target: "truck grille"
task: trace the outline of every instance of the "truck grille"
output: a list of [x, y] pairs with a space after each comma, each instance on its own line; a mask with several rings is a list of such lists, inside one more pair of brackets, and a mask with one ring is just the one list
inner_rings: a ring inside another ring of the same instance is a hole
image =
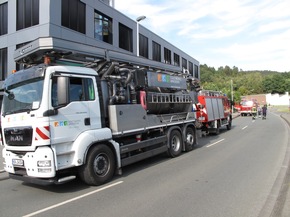
[[12, 128], [8, 128], [4, 129], [4, 134], [6, 142], [9, 146], [31, 146], [32, 142], [32, 137], [33, 131], [32, 127], [18, 127], [14, 128], [14, 127]]

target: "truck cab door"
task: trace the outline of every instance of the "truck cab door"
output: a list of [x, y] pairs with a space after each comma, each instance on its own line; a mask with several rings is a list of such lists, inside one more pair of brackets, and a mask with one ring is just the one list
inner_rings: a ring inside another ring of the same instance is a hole
[[100, 122], [94, 113], [92, 115], [91, 112], [92, 104], [96, 105], [95, 99], [94, 86], [95, 82], [94, 82], [92, 77], [74, 76], [70, 75], [69, 77], [65, 77], [63, 82], [60, 84], [61, 79], [57, 77], [52, 79], [52, 91], [51, 95], [52, 103], [51, 101], [52, 107], [57, 108], [57, 114], [50, 117], [50, 123], [51, 141], [53, 145], [60, 144], [65, 144], [66, 148], [70, 147], [70, 146], [78, 137], [82, 133], [86, 131], [91, 130], [92, 123]]

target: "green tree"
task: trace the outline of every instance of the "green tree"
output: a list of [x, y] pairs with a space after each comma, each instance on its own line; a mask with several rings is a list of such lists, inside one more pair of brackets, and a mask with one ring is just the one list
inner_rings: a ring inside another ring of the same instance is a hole
[[242, 95], [247, 95], [267, 93], [277, 93], [282, 94], [286, 92], [286, 91], [290, 92], [290, 72], [285, 73], [281, 73], [273, 71], [244, 71], [235, 66], [232, 68], [228, 66], [220, 66], [216, 71], [214, 67], [210, 67], [205, 64], [200, 66], [201, 78], [201, 86], [205, 89], [210, 90], [221, 91], [226, 94], [231, 100], [231, 86], [230, 81], [233, 80], [234, 98], [235, 102], [239, 102]]
[[288, 77], [289, 72], [287, 75], [283, 74], [277, 74], [266, 77], [263, 82], [263, 91], [265, 92], [274, 94], [275, 93], [282, 94], [289, 90], [290, 84], [289, 85], [290, 78], [288, 78]]

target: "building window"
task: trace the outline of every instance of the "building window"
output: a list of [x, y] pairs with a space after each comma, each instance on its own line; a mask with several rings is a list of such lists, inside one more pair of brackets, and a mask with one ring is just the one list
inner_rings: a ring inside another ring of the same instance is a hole
[[112, 18], [109, 17], [95, 10], [94, 20], [95, 28], [95, 38], [102, 41], [112, 44]]
[[190, 75], [194, 76], [193, 75], [193, 63], [189, 61], [189, 71]]
[[4, 49], [0, 49], [0, 72], [1, 80], [5, 80], [7, 72], [7, 48], [2, 48]]
[[171, 51], [169, 49], [165, 48], [164, 49], [164, 59], [165, 63], [170, 64], [171, 64]]
[[39, 24], [39, 0], [17, 0], [17, 30], [19, 30], [33, 26]]
[[133, 44], [132, 29], [120, 23], [119, 24], [119, 47], [123, 49], [127, 50], [131, 52], [133, 52]]
[[161, 62], [161, 45], [153, 41], [152, 44], [152, 56], [153, 60]]
[[7, 34], [8, 28], [8, 3], [3, 3], [5, 4], [0, 4], [0, 36], [6, 34]]
[[194, 65], [194, 70], [195, 78], [198, 78], [199, 80], [199, 69], [198, 65]]
[[180, 66], [180, 56], [178, 54], [174, 53], [174, 66]]
[[148, 38], [141, 34], [139, 34], [139, 55], [144, 57], [147, 58], [148, 58]]
[[182, 58], [182, 68], [187, 69], [187, 60], [184, 58]]
[[62, 26], [66, 27], [79, 32], [85, 34], [86, 30], [86, 5], [79, 0], [62, 0], [62, 15], [61, 19]]

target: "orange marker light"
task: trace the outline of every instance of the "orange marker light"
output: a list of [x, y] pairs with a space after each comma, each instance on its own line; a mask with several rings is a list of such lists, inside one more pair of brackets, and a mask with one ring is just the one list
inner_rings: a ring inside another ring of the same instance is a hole
[[45, 56], [44, 59], [44, 64], [49, 65], [51, 63], [51, 59], [49, 57]]

